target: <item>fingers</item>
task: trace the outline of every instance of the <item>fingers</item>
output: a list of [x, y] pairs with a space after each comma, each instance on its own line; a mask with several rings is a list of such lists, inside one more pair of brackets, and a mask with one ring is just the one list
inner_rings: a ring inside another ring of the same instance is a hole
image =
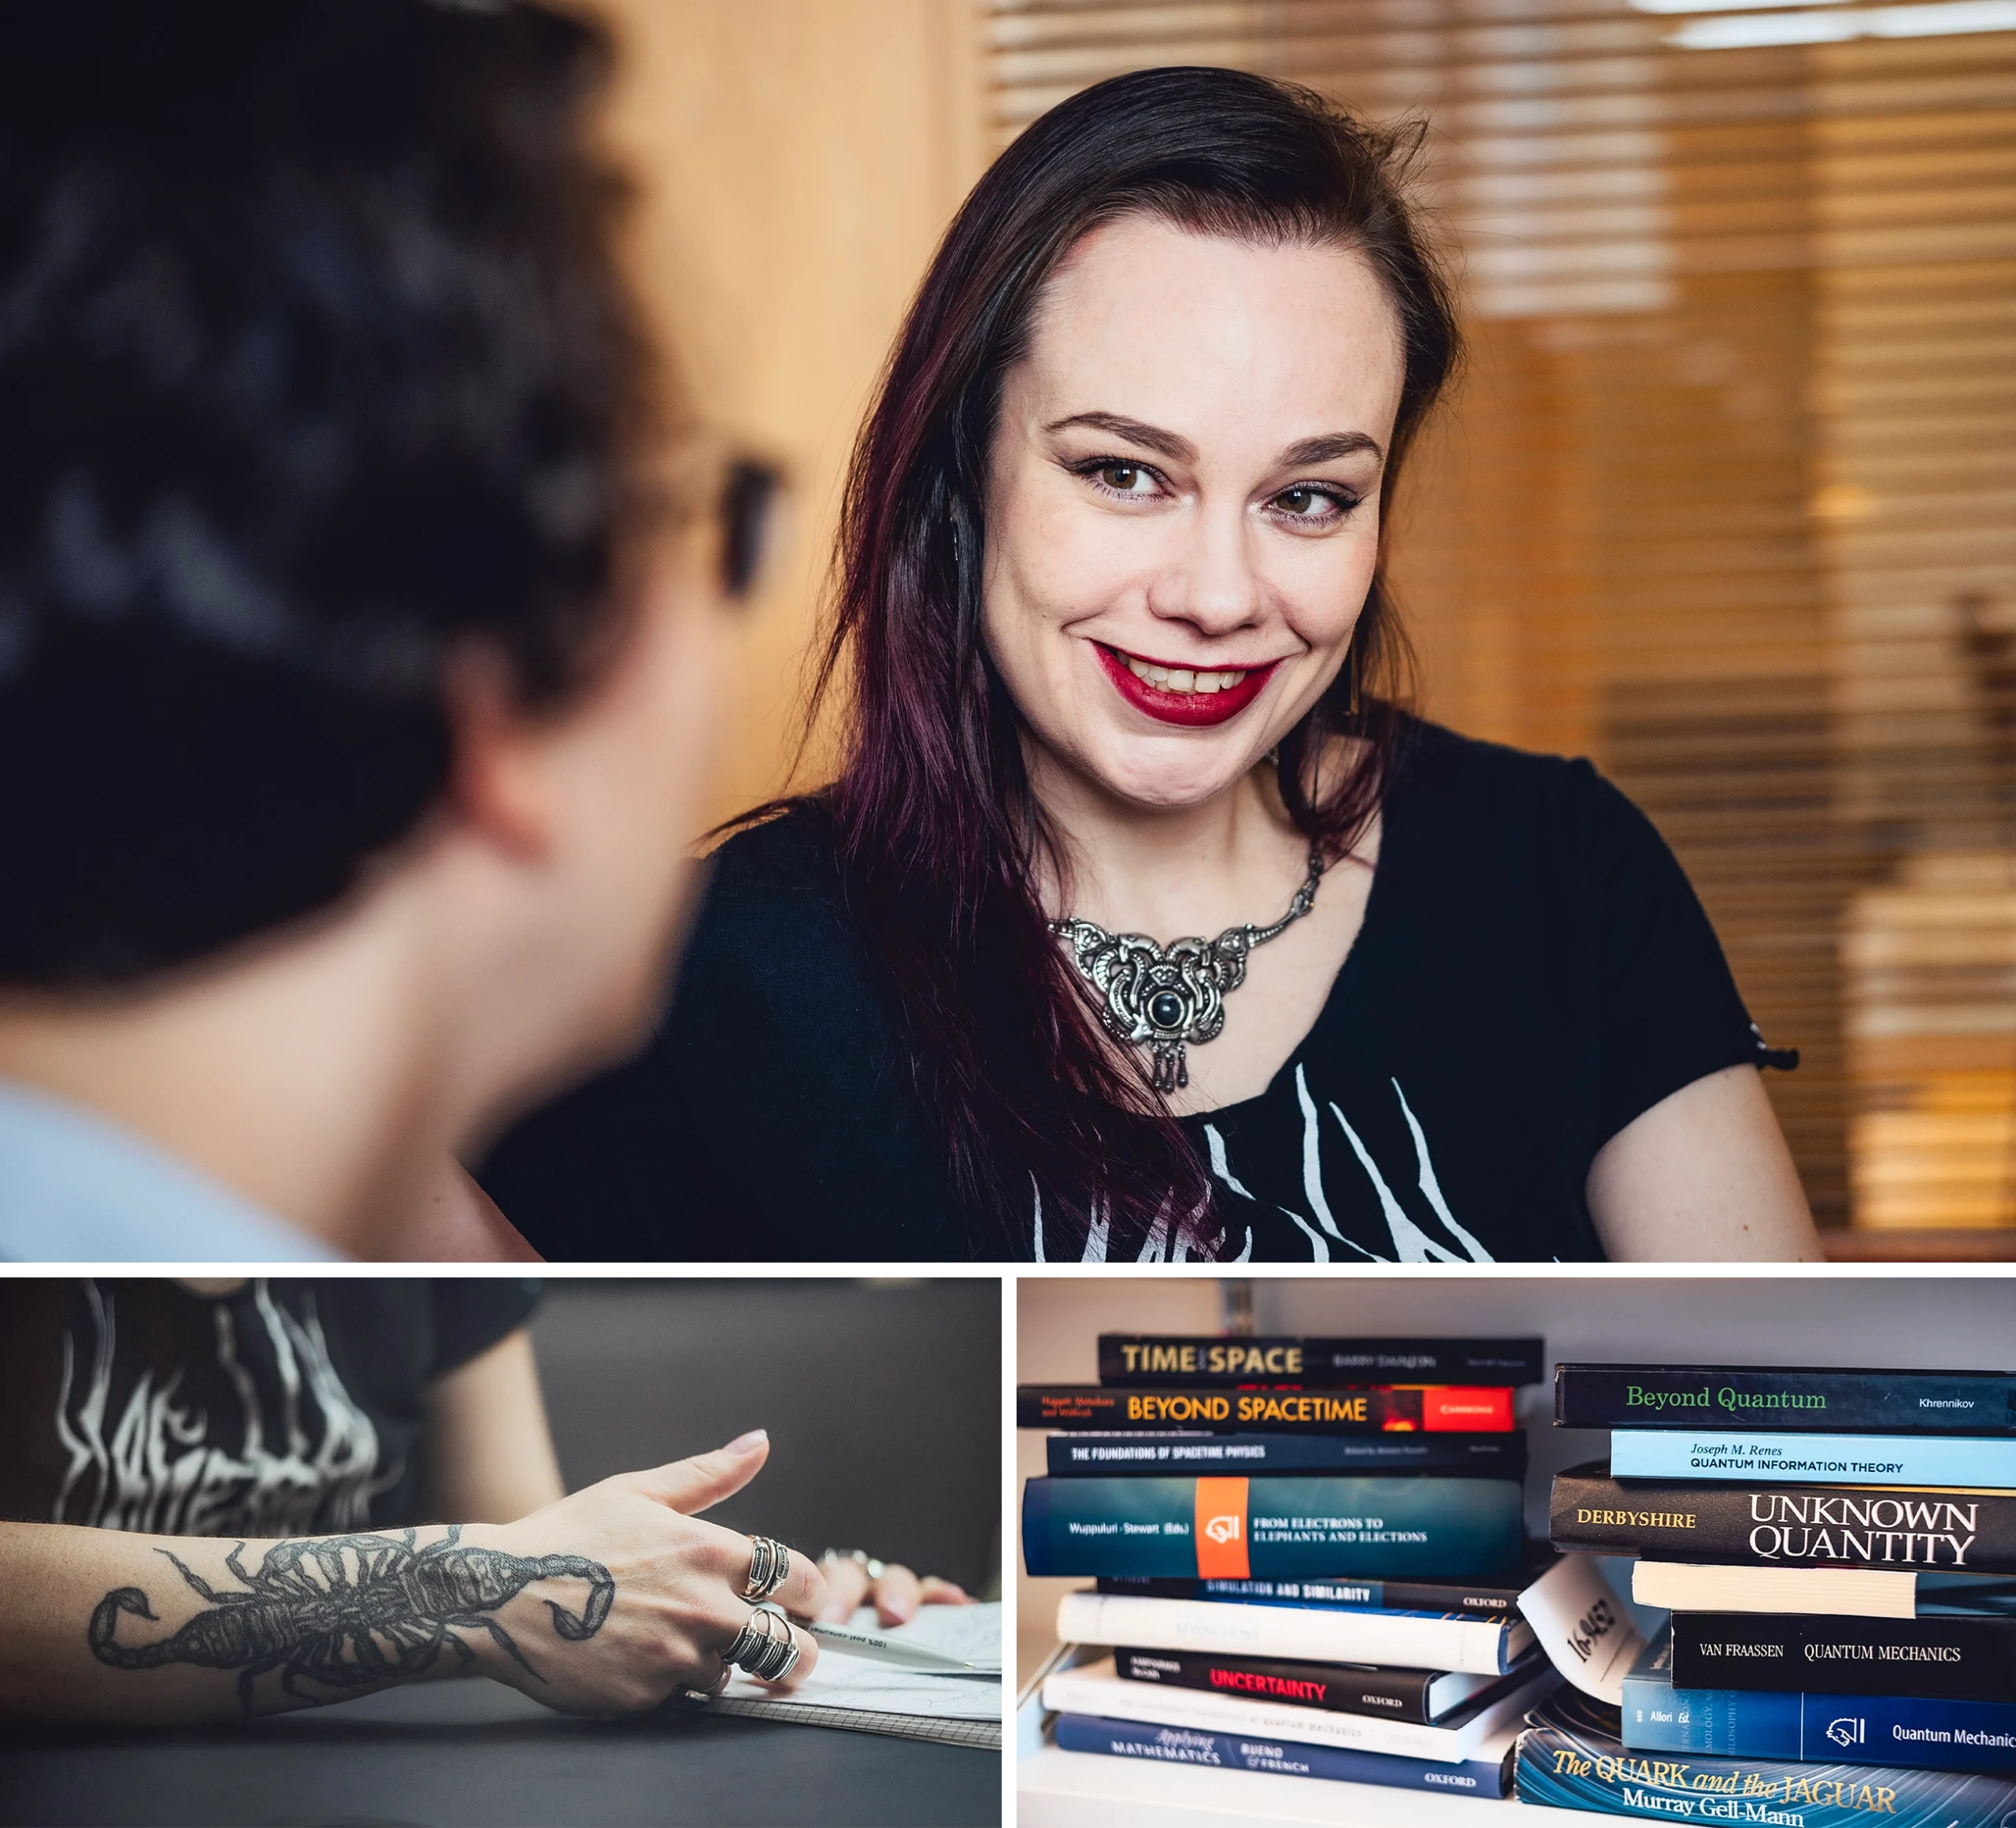
[[[788, 1565], [784, 1579], [765, 1596], [797, 1618], [819, 1618], [828, 1600], [827, 1582], [819, 1567], [799, 1551], [787, 1548]], [[751, 1586], [758, 1559], [753, 1539], [744, 1539], [748, 1547], [747, 1561], [741, 1565], [737, 1593], [746, 1593]]]
[[970, 1604], [975, 1603], [960, 1585], [938, 1577], [923, 1577], [921, 1585], [921, 1598], [923, 1604]]
[[921, 1583], [912, 1570], [899, 1565], [887, 1565], [881, 1577], [874, 1582], [874, 1600], [879, 1621], [884, 1625], [899, 1625], [914, 1618], [921, 1602]]
[[870, 1578], [863, 1565], [848, 1558], [826, 1561], [822, 1565], [828, 1593], [825, 1604], [813, 1616], [824, 1622], [845, 1623], [867, 1596], [871, 1584]]
[[758, 1429], [714, 1451], [628, 1476], [635, 1489], [685, 1515], [703, 1511], [744, 1487], [763, 1466], [769, 1446], [766, 1432]]
[[776, 1682], [758, 1682], [760, 1685], [780, 1693], [788, 1693], [800, 1685], [816, 1667], [820, 1654], [818, 1644], [810, 1634], [794, 1624], [791, 1627], [791, 1635], [799, 1652], [799, 1659], [788, 1674]]

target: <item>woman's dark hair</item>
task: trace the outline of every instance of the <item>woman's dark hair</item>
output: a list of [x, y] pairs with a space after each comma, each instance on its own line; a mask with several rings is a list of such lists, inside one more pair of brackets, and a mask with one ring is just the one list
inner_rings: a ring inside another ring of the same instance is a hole
[[590, 146], [588, 115], [609, 60], [597, 33], [537, 7], [434, 5], [416, 0], [69, 0], [7, 8], [0, 32], [0, 981], [72, 987], [118, 983], [187, 962], [331, 903], [438, 798], [450, 758], [442, 680], [449, 656], [473, 643], [504, 655], [528, 703], [561, 698], [586, 679], [618, 635], [632, 538], [650, 514], [654, 369], [611, 243], [624, 187]]
[[[853, 688], [850, 736], [838, 780], [825, 795], [850, 903], [910, 1035], [926, 1106], [943, 1119], [954, 1185], [980, 1251], [1026, 1252], [1039, 1211], [1043, 1254], [1214, 1255], [1223, 1246], [1206, 1171], [1162, 1101], [1101, 1036], [1089, 1001], [1045, 923], [1036, 864], [1051, 840], [1025, 773], [1017, 717], [980, 636], [985, 477], [1004, 376], [1025, 354], [1034, 305], [1057, 264], [1090, 229], [1125, 215], [1144, 213], [1196, 232], [1261, 242], [1343, 246], [1362, 254], [1384, 283], [1404, 339], [1404, 377], [1382, 509], [1401, 457], [1453, 368], [1458, 342], [1450, 290], [1403, 200], [1402, 182], [1420, 135], [1369, 127], [1304, 89], [1225, 69], [1168, 68], [1112, 79], [1062, 102], [1028, 127], [984, 176], [947, 231], [906, 321], [855, 454], [843, 503], [836, 621], [815, 683], [814, 706], [843, 669]], [[1405, 721], [1391, 688], [1403, 652], [1380, 581], [1374, 580], [1340, 678], [1280, 747], [1280, 788], [1292, 818], [1332, 858], [1344, 853], [1376, 810]], [[1316, 782], [1314, 758], [1336, 736], [1352, 737], [1350, 766]]]

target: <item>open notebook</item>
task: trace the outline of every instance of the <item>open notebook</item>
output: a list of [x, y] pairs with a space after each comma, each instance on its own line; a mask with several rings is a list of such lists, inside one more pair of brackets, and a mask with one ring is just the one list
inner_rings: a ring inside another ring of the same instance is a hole
[[[847, 1654], [831, 1645], [822, 1647], [817, 1668], [800, 1688], [779, 1697], [739, 1674], [710, 1709], [727, 1714], [869, 1732], [997, 1750], [1001, 1747], [1002, 1693], [999, 1678], [910, 1671]], [[925, 1607], [911, 1624], [899, 1627], [880, 1626], [872, 1608], [862, 1608], [851, 1622], [895, 1641], [912, 1641], [998, 1670], [1001, 1656], [1001, 1606], [991, 1603], [965, 1607]]]

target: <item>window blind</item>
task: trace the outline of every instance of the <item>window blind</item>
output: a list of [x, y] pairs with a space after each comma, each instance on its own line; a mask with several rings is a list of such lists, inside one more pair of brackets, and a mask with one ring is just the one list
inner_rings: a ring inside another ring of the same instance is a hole
[[1767, 1040], [1802, 1051], [1799, 1071], [1766, 1079], [1818, 1216], [1865, 1250], [1999, 1255], [2016, 1224], [2016, 4], [1999, 0], [1758, 6], [1736, 0], [987, 0], [983, 20], [996, 143], [1077, 88], [1121, 71], [1169, 63], [1223, 64], [1300, 80], [1374, 118], [1427, 121], [1419, 192], [1458, 258], [1473, 357], [1463, 385], [1401, 488], [1392, 555], [1430, 714], [1475, 735], [1592, 757], [1651, 814], [1690, 871]]

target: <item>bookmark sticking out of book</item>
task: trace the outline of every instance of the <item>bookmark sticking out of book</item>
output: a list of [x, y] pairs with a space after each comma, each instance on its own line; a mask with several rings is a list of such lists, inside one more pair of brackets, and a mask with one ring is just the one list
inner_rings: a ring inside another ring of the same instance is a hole
[[1621, 1704], [1625, 1679], [1644, 1648], [1644, 1639], [1626, 1607], [1609, 1586], [1595, 1557], [1569, 1554], [1520, 1596], [1519, 1607], [1555, 1668], [1583, 1693], [1614, 1705]]

